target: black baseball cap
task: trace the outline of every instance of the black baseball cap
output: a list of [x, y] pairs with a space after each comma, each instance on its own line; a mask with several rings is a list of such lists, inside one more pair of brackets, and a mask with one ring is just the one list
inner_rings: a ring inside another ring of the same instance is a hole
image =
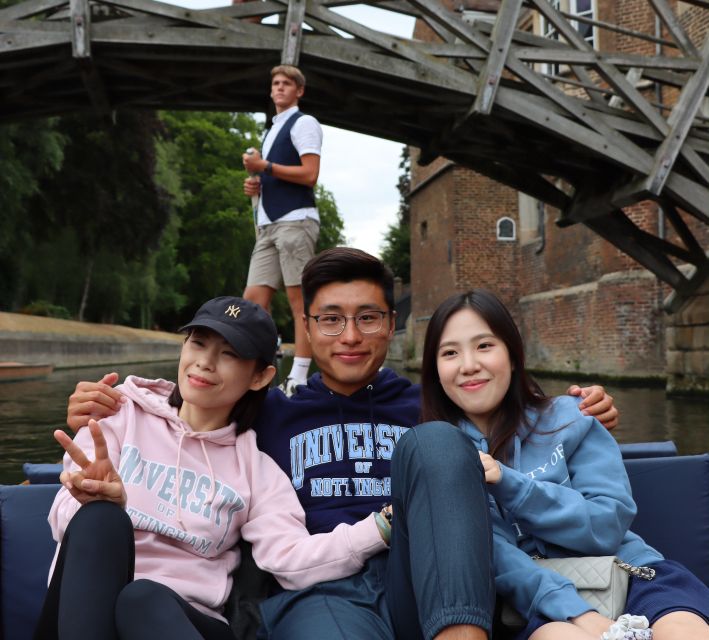
[[227, 341], [240, 357], [247, 359], [260, 359], [269, 364], [273, 363], [277, 349], [277, 329], [271, 317], [260, 305], [239, 297], [221, 296], [210, 300], [203, 304], [196, 313], [192, 321], [180, 328], [180, 331], [198, 327], [205, 327], [218, 333]]

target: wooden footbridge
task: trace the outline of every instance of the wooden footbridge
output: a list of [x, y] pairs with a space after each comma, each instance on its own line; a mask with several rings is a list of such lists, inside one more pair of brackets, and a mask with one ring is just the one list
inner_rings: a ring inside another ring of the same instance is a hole
[[[308, 75], [307, 109], [323, 123], [420, 147], [423, 163], [441, 155], [561, 209], [560, 226], [583, 223], [656, 274], [675, 290], [667, 308], [676, 309], [709, 278], [709, 260], [700, 240], [709, 221], [709, 34], [709, 0], [647, 0], [648, 29], [640, 29], [630, 17], [616, 16], [612, 22], [567, 12], [568, 2], [549, 0], [369, 0], [367, 4], [418, 18], [416, 38], [393, 37], [342, 16], [333, 9], [352, 3], [345, 0], [257, 0], [215, 9], [193, 10], [149, 0], [26, 0], [0, 10], [0, 122], [91, 109], [107, 115], [121, 108], [266, 111], [268, 70], [280, 61], [298, 63]], [[630, 206], [648, 200], [660, 204], [674, 232], [662, 237], [637, 222]], [[625, 43], [621, 50], [608, 50], [602, 44], [606, 34]], [[595, 33], [600, 49], [589, 44], [587, 33]]]

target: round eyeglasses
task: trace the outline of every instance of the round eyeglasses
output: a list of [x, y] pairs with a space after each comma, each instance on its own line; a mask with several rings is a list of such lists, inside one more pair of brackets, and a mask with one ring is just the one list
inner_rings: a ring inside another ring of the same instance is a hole
[[352, 316], [331, 313], [316, 315], [308, 315], [307, 317], [314, 319], [321, 333], [327, 336], [337, 336], [343, 333], [345, 329], [347, 321], [353, 319], [357, 329], [363, 334], [372, 334], [378, 332], [381, 328], [383, 323], [383, 319], [389, 312], [374, 310], [367, 310]]

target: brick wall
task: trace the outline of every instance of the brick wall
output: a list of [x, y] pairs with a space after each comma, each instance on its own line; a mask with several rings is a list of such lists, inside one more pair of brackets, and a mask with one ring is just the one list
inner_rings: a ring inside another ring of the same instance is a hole
[[[411, 201], [412, 229], [411, 247], [414, 336], [419, 359], [428, 316], [447, 295], [480, 285], [494, 290], [510, 308], [520, 326], [526, 344], [530, 367], [548, 370], [624, 376], [663, 376], [667, 368], [665, 327], [678, 324], [662, 310], [662, 302], [671, 289], [621, 251], [581, 224], [561, 229], [554, 224], [560, 212], [546, 206], [542, 233], [523, 242], [500, 242], [496, 236], [496, 221], [506, 215], [519, 223], [518, 193], [474, 172], [459, 167], [445, 168], [448, 162], [440, 158], [426, 167], [417, 167], [413, 153], [412, 172], [413, 195]], [[654, 21], [646, 0], [598, 0], [599, 19], [622, 24], [624, 28], [653, 33]], [[655, 203], [645, 201], [625, 211], [638, 226], [656, 236], [661, 227], [668, 239], [681, 245], [672, 227], [663, 219]], [[654, 54], [655, 44], [631, 39], [624, 35], [602, 32], [601, 47], [648, 55]], [[696, 43], [700, 45], [708, 29], [707, 12], [687, 6], [678, 15]], [[681, 214], [704, 247], [709, 246], [709, 227], [685, 214]], [[416, 35], [426, 40], [435, 37], [422, 26]], [[668, 333], [671, 351], [681, 332]], [[673, 354], [672, 371], [681, 358]], [[664, 103], [674, 96], [663, 95]], [[421, 236], [424, 222], [426, 238]]]

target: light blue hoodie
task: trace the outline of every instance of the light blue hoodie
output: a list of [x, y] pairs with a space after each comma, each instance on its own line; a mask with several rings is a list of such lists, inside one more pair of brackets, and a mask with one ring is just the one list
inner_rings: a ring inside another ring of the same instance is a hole
[[[579, 400], [569, 396], [562, 396], [552, 400], [544, 411], [528, 410], [527, 417], [531, 428], [520, 427], [510, 448], [508, 465], [501, 464], [502, 476], [498, 484], [488, 484], [493, 526], [495, 576], [497, 593], [509, 601], [527, 620], [537, 613], [554, 620], [565, 620], [593, 609], [578, 594], [570, 581], [553, 572], [539, 567], [530, 556], [557, 557], [592, 555], [614, 555], [634, 565], [654, 564], [664, 558], [629, 529], [636, 512], [628, 479], [616, 441], [595, 418], [582, 415], [578, 408]], [[488, 453], [487, 439], [471, 422], [463, 421], [460, 426], [475, 442], [478, 449]]]

